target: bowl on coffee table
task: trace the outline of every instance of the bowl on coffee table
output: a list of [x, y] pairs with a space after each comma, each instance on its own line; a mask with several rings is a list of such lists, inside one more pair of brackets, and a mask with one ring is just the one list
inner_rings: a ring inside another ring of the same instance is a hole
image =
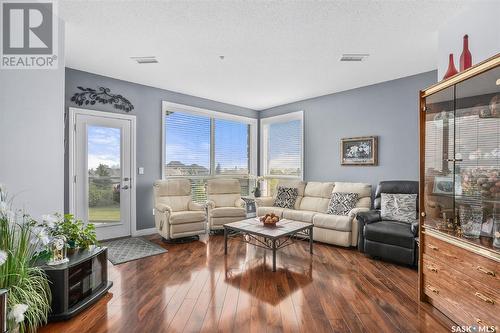
[[259, 218], [260, 222], [263, 223], [264, 226], [269, 227], [275, 227], [277, 222], [279, 222], [280, 219], [279, 216], [278, 216], [273, 213], [269, 213]]

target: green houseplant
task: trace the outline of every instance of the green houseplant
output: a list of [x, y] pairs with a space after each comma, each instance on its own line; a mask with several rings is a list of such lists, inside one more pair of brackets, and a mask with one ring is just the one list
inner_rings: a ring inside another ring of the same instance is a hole
[[39, 224], [28, 215], [20, 211], [11, 211], [11, 202], [7, 202], [7, 195], [0, 184], [0, 289], [7, 289], [9, 294], [7, 306], [8, 312], [8, 323], [9, 331], [33, 332], [47, 321], [47, 316], [50, 309], [51, 294], [47, 277], [41, 268], [34, 266], [38, 255], [49, 242], [49, 237], [45, 228]]
[[66, 237], [68, 245], [71, 249], [87, 249], [91, 246], [97, 244], [96, 234], [94, 225], [90, 223], [89, 224], [85, 224], [80, 220], [75, 219], [73, 215], [69, 214], [65, 214], [62, 218], [59, 216], [60, 220], [51, 230], [51, 235], [62, 235]]

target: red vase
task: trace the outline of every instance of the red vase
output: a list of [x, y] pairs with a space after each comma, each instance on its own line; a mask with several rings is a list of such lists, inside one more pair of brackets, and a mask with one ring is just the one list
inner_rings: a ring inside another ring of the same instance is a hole
[[446, 79], [458, 73], [458, 72], [454, 64], [453, 53], [450, 53], [449, 58], [449, 63], [448, 68], [443, 78], [444, 79]]
[[466, 33], [463, 38], [463, 49], [462, 53], [460, 57], [460, 63], [459, 65], [460, 71], [464, 71], [472, 66], [472, 56], [470, 50], [469, 52], [468, 43], [468, 36]]

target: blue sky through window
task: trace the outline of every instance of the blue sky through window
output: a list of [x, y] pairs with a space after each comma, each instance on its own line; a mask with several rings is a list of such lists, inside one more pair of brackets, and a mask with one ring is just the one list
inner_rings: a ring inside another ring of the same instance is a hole
[[95, 169], [100, 164], [104, 164], [112, 168], [120, 168], [121, 142], [121, 129], [108, 127], [96, 126], [87, 126], [88, 162], [88, 169]]
[[220, 119], [215, 119], [215, 164], [220, 166], [221, 173], [227, 172], [242, 174], [248, 174], [249, 170], [249, 144], [248, 140], [249, 132], [249, 125], [244, 123]]
[[[210, 118], [208, 117], [176, 112], [168, 115], [165, 122], [166, 142], [165, 148], [166, 158], [166, 163], [179, 162], [186, 166], [195, 164], [210, 169]], [[215, 166], [220, 165], [220, 171], [237, 170], [237, 173], [248, 173], [249, 156], [248, 151], [248, 145], [249, 125], [241, 122], [219, 119], [215, 119]]]
[[209, 169], [210, 165], [210, 118], [175, 112], [168, 115], [165, 123], [166, 143], [165, 147], [166, 151], [166, 163], [177, 161], [185, 165], [190, 165], [195, 164]]

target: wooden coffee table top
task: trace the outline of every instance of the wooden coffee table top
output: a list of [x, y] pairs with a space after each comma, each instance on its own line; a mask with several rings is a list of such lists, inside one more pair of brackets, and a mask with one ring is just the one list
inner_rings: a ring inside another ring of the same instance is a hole
[[224, 228], [257, 235], [269, 238], [278, 238], [299, 232], [299, 231], [307, 229], [312, 227], [313, 225], [309, 223], [302, 222], [285, 219], [283, 219], [276, 223], [276, 226], [264, 226], [262, 222], [260, 222], [258, 218], [250, 218], [241, 221], [224, 224]]

